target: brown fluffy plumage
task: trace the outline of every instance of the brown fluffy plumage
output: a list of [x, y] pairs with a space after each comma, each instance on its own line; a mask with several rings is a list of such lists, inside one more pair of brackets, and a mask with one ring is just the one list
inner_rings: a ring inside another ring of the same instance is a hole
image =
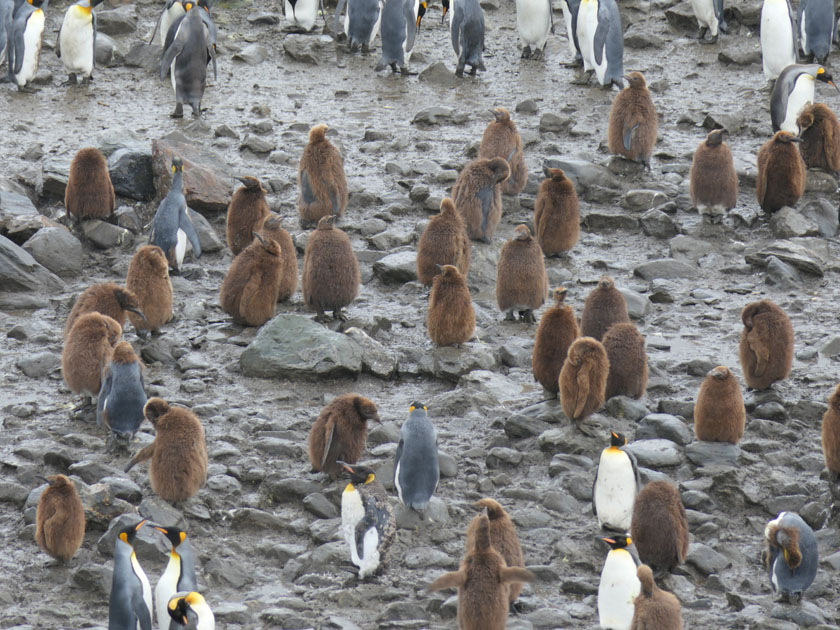
[[144, 408], [144, 416], [155, 426], [156, 434], [153, 443], [140, 450], [132, 459], [125, 469], [126, 473], [135, 465], [150, 459], [149, 476], [152, 488], [163, 499], [170, 502], [184, 501], [194, 496], [205, 483], [208, 461], [204, 429], [198, 417], [187, 408], [171, 406], [161, 398], [150, 398]]
[[282, 264], [278, 287], [278, 301], [282, 302], [289, 299], [296, 291], [298, 284], [298, 265], [295, 244], [289, 232], [282, 227], [282, 219], [279, 215], [271, 213], [263, 221], [259, 231], [265, 238], [274, 240], [280, 245]]
[[537, 239], [545, 256], [552, 256], [570, 251], [578, 241], [580, 230], [579, 201], [574, 185], [565, 175], [561, 169], [546, 169], [546, 178], [541, 184], [535, 203], [534, 223]]
[[626, 301], [621, 291], [616, 288], [613, 278], [606, 276], [602, 276], [597, 285], [586, 298], [581, 317], [581, 335], [592, 337], [600, 341], [609, 328], [615, 323], [630, 322]]
[[66, 337], [79, 317], [85, 313], [96, 312], [106, 315], [117, 321], [121, 328], [125, 326], [128, 311], [131, 311], [139, 315], [143, 313], [137, 296], [131, 291], [112, 283], [90, 285], [76, 300], [66, 322], [64, 333]]
[[574, 421], [579, 422], [602, 407], [605, 402], [606, 384], [610, 369], [608, 356], [602, 344], [594, 338], [585, 336], [577, 339], [570, 346], [559, 376], [559, 390], [562, 408], [567, 417]]
[[476, 528], [474, 546], [463, 558], [459, 571], [444, 574], [426, 588], [431, 591], [453, 588], [458, 588], [458, 621], [460, 630], [505, 630], [509, 604], [510, 585], [519, 582], [533, 582], [536, 576], [522, 567], [508, 567], [501, 554], [492, 547], [490, 537], [490, 527], [488, 515], [481, 514]]
[[704, 141], [700, 143], [694, 154], [690, 174], [690, 194], [693, 205], [697, 208], [700, 214], [709, 216], [716, 220], [736, 205], [739, 185], [732, 154], [729, 145], [723, 141], [726, 129], [717, 129], [710, 132]]
[[791, 370], [794, 352], [794, 332], [789, 318], [781, 308], [771, 301], [767, 299], [748, 304], [742, 311], [742, 320], [744, 324], [739, 347], [740, 361], [745, 380], [748, 386], [755, 389], [767, 389], [773, 382], [787, 378]]
[[223, 310], [231, 315], [236, 323], [248, 326], [261, 326], [275, 315], [278, 289], [283, 265], [280, 247], [274, 239], [266, 239], [256, 232], [253, 242], [234, 259], [221, 287], [220, 294], [220, 303]]
[[621, 395], [639, 399], [644, 395], [648, 377], [648, 371], [645, 338], [631, 322], [616, 323], [608, 329], [603, 338], [602, 343], [607, 353], [610, 365], [605, 394], [607, 399]]
[[105, 219], [111, 215], [115, 206], [115, 194], [105, 157], [98, 148], [82, 148], [75, 156], [71, 164], [64, 200], [67, 213], [76, 220], [91, 219]]
[[298, 177], [298, 186], [299, 190], [298, 205], [301, 225], [307, 227], [315, 224], [323, 217], [329, 215], [341, 216], [344, 212], [349, 197], [343, 161], [338, 150], [326, 137], [327, 125], [319, 124], [312, 128], [309, 135], [309, 143], [305, 148], [299, 164]]
[[126, 281], [126, 288], [135, 295], [140, 308], [146, 317], [146, 321], [134, 312], [127, 312], [128, 318], [137, 330], [158, 330], [172, 318], [173, 292], [170, 278], [168, 261], [162, 249], [152, 245], [147, 245], [140, 248], [135, 254], [129, 266]]
[[69, 389], [75, 393], [90, 397], [97, 396], [101, 388], [101, 377], [104, 368], [110, 360], [114, 347], [121, 337], [122, 329], [118, 322], [112, 318], [97, 312], [91, 312], [80, 316], [66, 337], [62, 354], [62, 374]]
[[447, 346], [465, 343], [474, 335], [476, 321], [475, 313], [466, 279], [454, 265], [443, 265], [442, 274], [434, 277], [434, 281], [430, 296], [427, 320], [428, 337], [438, 346]]
[[505, 108], [499, 107], [491, 111], [495, 120], [488, 124], [483, 135], [478, 154], [479, 159], [502, 158], [509, 162], [510, 176], [504, 183], [502, 187], [502, 193], [508, 195], [517, 195], [523, 190], [527, 182], [527, 168], [524, 157], [524, 148], [523, 142], [515, 124], [511, 119], [510, 114]]
[[797, 121], [802, 141], [800, 145], [800, 153], [808, 168], [820, 168], [826, 171], [834, 173], [840, 171], [840, 123], [829, 107], [822, 103], [806, 104], [799, 115]]
[[542, 251], [526, 225], [520, 225], [515, 228], [514, 236], [502, 247], [497, 267], [496, 298], [500, 310], [505, 313], [507, 320], [515, 320], [515, 312], [519, 312], [521, 319], [532, 323], [536, 321], [533, 311], [541, 307], [545, 302], [548, 290], [548, 283]]
[[[524, 556], [515, 526], [510, 516], [498, 501], [485, 497], [472, 505], [479, 510], [486, 509], [489, 526], [490, 541], [493, 548], [500, 553], [509, 567], [525, 567]], [[475, 546], [482, 515], [475, 516], [468, 527], [466, 537], [466, 552], [469, 553]], [[509, 602], [513, 602], [517, 599], [524, 585], [520, 582], [510, 584]]]
[[420, 282], [427, 286], [431, 285], [434, 277], [440, 274], [439, 265], [455, 265], [464, 276], [468, 273], [471, 259], [471, 245], [462, 216], [456, 210], [453, 201], [449, 198], [444, 198], [441, 203], [439, 214], [432, 217], [419, 240], [417, 250], [417, 271]]
[[311, 234], [307, 243], [304, 258], [302, 279], [303, 300], [309, 308], [317, 311], [320, 322], [328, 319], [323, 311], [332, 310], [334, 317], [344, 319], [341, 309], [349, 304], [358, 294], [361, 278], [359, 265], [348, 236], [341, 230], [333, 227], [334, 217], [328, 216], [321, 219], [316, 230]]
[[682, 630], [683, 626], [680, 601], [671, 593], [662, 590], [656, 586], [651, 568], [646, 565], [641, 565], [637, 570], [637, 575], [641, 584], [641, 591], [634, 601], [634, 613], [630, 630]]
[[804, 191], [807, 170], [805, 164], [795, 143], [801, 140], [787, 131], [779, 131], [760, 148], [757, 159], [756, 198], [761, 208], [768, 213], [774, 212], [785, 206], [793, 207], [797, 204]]
[[823, 417], [822, 426], [822, 447], [826, 465], [829, 471], [835, 475], [840, 475], [840, 385], [838, 385], [829, 400], [829, 406]]
[[353, 393], [340, 396], [324, 407], [320, 414], [313, 424], [309, 437], [309, 454], [312, 470], [326, 472], [333, 479], [340, 477], [344, 468], [335, 462], [339, 460], [351, 464], [357, 463], [363, 452], [366, 441], [368, 420], [379, 421], [378, 409], [373, 401], [357, 394]]
[[736, 376], [726, 366], [718, 366], [709, 372], [702, 383], [694, 408], [694, 424], [696, 439], [705, 441], [727, 442], [737, 444], [744, 435], [746, 412], [740, 384]]
[[631, 524], [631, 535], [642, 562], [658, 570], [669, 570], [674, 568], [685, 560], [689, 545], [689, 534], [686, 513], [677, 488], [671, 483], [664, 481], [654, 481], [647, 484], [636, 497]]
[[55, 475], [45, 478], [49, 485], [41, 494], [37, 507], [35, 540], [44, 551], [51, 556], [64, 562], [73, 557], [83, 542], [86, 524], [83, 503], [73, 482], [64, 475]]
[[235, 256], [251, 244], [253, 237], [253, 232], [256, 231], [270, 212], [265, 196], [265, 190], [258, 179], [252, 176], [237, 177], [244, 185], [235, 191], [227, 208], [226, 225], [227, 244]]
[[[783, 527], [776, 523], [772, 523], [767, 525], [765, 534], [766, 544], [768, 548], [773, 547], [783, 550], [783, 559], [790, 569], [794, 570], [800, 567], [803, 558], [801, 549], [799, 544], [800, 534], [800, 530], [796, 527]], [[765, 556], [769, 569], [771, 555], [768, 552]]]
[[638, 72], [632, 72], [627, 76], [628, 86], [618, 94], [613, 102], [610, 113], [608, 136], [609, 149], [611, 153], [621, 155], [631, 160], [643, 163], [648, 167], [657, 138], [658, 126], [657, 112], [651, 98], [643, 75]]
[[544, 389], [556, 395], [559, 390], [559, 376], [569, 348], [580, 333], [577, 321], [572, 307], [564, 304], [567, 291], [564, 287], [558, 287], [554, 292], [555, 305], [549, 308], [543, 313], [536, 333], [532, 361], [532, 369], [535, 379], [542, 385]]
[[510, 169], [506, 159], [496, 157], [489, 160], [483, 159], [474, 160], [466, 165], [459, 175], [453, 187], [451, 196], [457, 210], [464, 220], [469, 238], [490, 242], [502, 216], [501, 185], [510, 175]]

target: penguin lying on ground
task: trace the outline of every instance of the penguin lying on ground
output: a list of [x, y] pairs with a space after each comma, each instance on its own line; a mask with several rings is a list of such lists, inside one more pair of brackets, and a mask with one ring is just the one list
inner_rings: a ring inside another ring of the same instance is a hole
[[95, 65], [95, 50], [97, 30], [96, 16], [93, 8], [99, 5], [104, 0], [79, 0], [74, 4], [68, 7], [56, 42], [56, 54], [62, 61], [65, 68], [69, 74], [68, 84], [76, 84], [79, 74], [89, 82], [93, 81], [92, 71]]

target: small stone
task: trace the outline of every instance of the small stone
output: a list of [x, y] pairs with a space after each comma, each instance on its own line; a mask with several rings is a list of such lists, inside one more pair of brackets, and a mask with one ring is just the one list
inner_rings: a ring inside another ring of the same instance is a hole
[[776, 238], [784, 239], [794, 237], [815, 236], [820, 234], [819, 228], [816, 223], [808, 219], [790, 207], [785, 206], [773, 213], [770, 219], [770, 227], [773, 234]]
[[530, 114], [536, 114], [538, 110], [537, 102], [532, 99], [526, 99], [516, 104], [515, 110], [517, 113]]
[[782, 261], [775, 256], [768, 256], [766, 260], [767, 266], [766, 271], [768, 284], [785, 288], [793, 288], [802, 284], [803, 280], [801, 274], [791, 265]]
[[98, 10], [96, 13], [97, 31], [109, 35], [113, 36], [133, 33], [137, 28], [137, 10], [135, 5], [124, 5], [115, 9], [105, 10]]
[[381, 378], [389, 378], [397, 371], [397, 359], [383, 344], [367, 335], [364, 331], [356, 327], [352, 327], [345, 330], [345, 334], [359, 345], [362, 350], [362, 366], [363, 370]]
[[261, 63], [268, 58], [268, 49], [264, 46], [260, 44], [250, 44], [238, 52], [233, 55], [233, 60], [236, 61], [242, 62], [248, 65], [256, 65]]
[[668, 439], [646, 439], [642, 440], [637, 440], [627, 445], [625, 449], [634, 454], [641, 466], [658, 468], [659, 467], [676, 466], [682, 463], [682, 458], [679, 450], [674, 442]]
[[550, 132], [558, 133], [568, 128], [572, 124], [572, 119], [568, 117], [564, 118], [552, 113], [545, 113], [540, 117], [539, 130], [541, 133]]
[[662, 438], [673, 442], [679, 445], [684, 446], [690, 443], [693, 439], [693, 434], [690, 428], [675, 415], [657, 413], [659, 414], [649, 414], [642, 419], [636, 431], [635, 439]]
[[627, 288], [621, 288], [620, 290], [626, 301], [629, 315], [632, 319], [640, 319], [649, 314], [652, 308], [651, 302], [646, 296]]
[[82, 222], [82, 230], [85, 238], [97, 247], [101, 249], [109, 249], [124, 245], [130, 245], [133, 241], [133, 236], [128, 230], [106, 222], [97, 219], [93, 219]]
[[502, 447], [494, 447], [489, 452], [486, 461], [487, 468], [499, 468], [507, 466], [516, 466], [522, 461], [523, 455], [518, 451], [513, 449]]
[[374, 274], [387, 284], [402, 284], [417, 280], [416, 259], [416, 251], [412, 250], [390, 254], [374, 263], [373, 268]]
[[338, 517], [339, 513], [338, 508], [321, 493], [317, 492], [307, 495], [302, 501], [304, 508], [319, 518], [326, 519]]
[[656, 238], [665, 239], [670, 238], [679, 233], [680, 229], [677, 223], [668, 215], [657, 209], [652, 209], [643, 213], [640, 219], [643, 231], [648, 235]]
[[188, 213], [198, 236], [201, 247], [203, 252], [211, 253], [213, 252], [222, 251], [225, 247], [221, 240], [210, 223], [204, 216], [188, 207]]
[[640, 189], [641, 190], [631, 190], [626, 193], [622, 199], [622, 205], [626, 208], [632, 211], [640, 211], [652, 209], [665, 203], [669, 200], [661, 191]]
[[335, 63], [335, 51], [333, 39], [329, 35], [289, 34], [283, 40], [283, 49], [286, 55], [298, 62], [314, 65], [323, 65]]
[[461, 125], [467, 121], [468, 117], [466, 113], [458, 111], [450, 107], [436, 106], [432, 106], [421, 110], [416, 113], [412, 121], [416, 125], [428, 125], [433, 126], [447, 124]]
[[686, 563], [695, 566], [702, 574], [706, 576], [720, 572], [732, 564], [725, 556], [707, 545], [695, 541], [690, 548], [685, 560]]
[[247, 150], [260, 155], [268, 154], [276, 148], [275, 144], [271, 142], [255, 136], [247, 134], [240, 145], [240, 151]]
[[821, 235], [825, 237], [832, 237], [836, 235], [838, 230], [838, 212], [837, 208], [833, 206], [829, 200], [824, 198], [820, 198], [810, 202], [801, 210], [802, 216], [814, 222], [818, 227]]
[[152, 163], [152, 156], [150, 150], [143, 152], [127, 148], [122, 148], [113, 152], [108, 159], [108, 166], [113, 186], [117, 195], [141, 201], [151, 200], [155, 196], [154, 174]]
[[436, 62], [423, 69], [419, 74], [418, 79], [422, 82], [446, 88], [454, 88], [460, 81], [451, 70], [449, 70], [443, 62]]

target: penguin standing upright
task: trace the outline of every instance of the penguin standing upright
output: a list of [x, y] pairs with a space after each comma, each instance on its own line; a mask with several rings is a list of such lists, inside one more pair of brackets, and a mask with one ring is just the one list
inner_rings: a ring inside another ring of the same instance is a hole
[[627, 437], [611, 430], [610, 446], [602, 451], [593, 483], [593, 512], [597, 518], [600, 527], [626, 532], [630, 527], [635, 499], [641, 485], [640, 477], [636, 460], [633, 454], [620, 448], [627, 444]]
[[[7, 53], [13, 45], [12, 34], [14, 11], [14, 0], [0, 0], [0, 65], [2, 65], [3, 60], [7, 58]], [[0, 82], [8, 81], [8, 75], [4, 78], [0, 76]]]
[[639, 595], [633, 603], [634, 607], [633, 619], [630, 630], [683, 630], [683, 625], [680, 602], [674, 594], [663, 590], [656, 586], [651, 568], [643, 564], [637, 568], [637, 575], [641, 588]]
[[18, 86], [20, 91], [33, 91], [29, 84], [36, 74], [38, 69], [45, 22], [45, 13], [49, 0], [44, 0], [40, 6], [36, 7], [28, 2], [23, 2], [21, 6], [15, 8], [11, 39], [7, 45], [7, 57], [9, 64], [9, 76]]
[[561, 0], [566, 30], [569, 49], [573, 57], [573, 61], [567, 65], [574, 66], [581, 66], [583, 61], [577, 34], [577, 21], [581, 0]]
[[703, 219], [712, 223], [720, 223], [725, 213], [736, 205], [738, 193], [738, 179], [731, 150], [728, 144], [723, 141], [726, 129], [715, 129], [709, 133], [704, 141], [700, 143], [694, 154], [690, 172], [690, 194], [692, 202]]
[[271, 213], [265, 197], [266, 190], [262, 186], [258, 178], [251, 176], [234, 176], [244, 185], [235, 191], [228, 205], [226, 219], [226, 229], [227, 243], [235, 257], [253, 242], [253, 232], [261, 227], [263, 222]]
[[632, 539], [624, 534], [602, 538], [610, 547], [601, 572], [597, 599], [600, 627], [604, 629], [617, 630], [630, 630], [634, 612], [633, 602], [640, 592], [641, 585], [637, 575], [638, 560], [632, 547]]
[[[169, 600], [167, 610], [175, 628], [182, 627], [192, 628], [196, 630], [215, 630], [215, 618], [211, 609], [201, 594], [194, 591], [189, 593], [183, 592], [177, 593]], [[166, 627], [173, 630], [173, 624]]]
[[763, 71], [767, 80], [775, 80], [785, 68], [797, 61], [796, 55], [797, 49], [795, 20], [789, 0], [763, 0], [761, 14], [760, 31]]
[[799, 602], [804, 591], [812, 584], [818, 569], [819, 554], [817, 540], [811, 527], [796, 513], [783, 511], [773, 520], [768, 523], [764, 531], [767, 547], [766, 560], [773, 592], [779, 594], [779, 598], [784, 601]]
[[35, 539], [43, 550], [51, 556], [64, 562], [70, 560], [80, 547], [84, 538], [86, 522], [83, 503], [74, 483], [66, 476], [60, 474], [41, 478], [50, 485], [41, 492], [37, 507]]
[[183, 160], [177, 156], [172, 159], [173, 178], [171, 187], [169, 192], [160, 204], [153, 220], [149, 240], [150, 244], [160, 247], [166, 255], [170, 265], [174, 270], [179, 271], [186, 251], [186, 243], [188, 238], [192, 246], [194, 254], [197, 258], [201, 256], [201, 246], [195, 229], [188, 215], [186, 201], [183, 190]]
[[658, 116], [644, 77], [640, 72], [632, 72], [625, 77], [629, 85], [616, 96], [611, 107], [608, 131], [608, 142], [610, 152], [643, 164], [650, 171], [650, 160], [656, 142], [658, 130]]
[[380, 21], [382, 17], [382, 0], [339, 0], [335, 13], [334, 24], [334, 32], [339, 33], [339, 21], [342, 10], [346, 7], [344, 23], [344, 28], [349, 50], [353, 52], [357, 51], [368, 52], [372, 49], [375, 38], [379, 30]]
[[68, 84], [75, 84], [79, 74], [89, 81], [93, 80], [92, 72], [95, 64], [95, 49], [97, 29], [96, 15], [93, 9], [104, 0], [79, 0], [67, 9], [58, 37], [56, 47], [57, 56], [61, 59], [65, 68], [69, 74]]
[[516, 7], [517, 27], [521, 38], [524, 44], [521, 57], [525, 59], [542, 59], [549, 33], [554, 33], [553, 13], [550, 0], [516, 0]]
[[775, 83], [771, 95], [770, 109], [773, 132], [786, 131], [796, 135], [800, 131], [797, 123], [797, 119], [802, 109], [809, 103], [813, 103], [815, 88], [815, 81], [827, 83], [840, 92], [840, 88], [835, 85], [831, 74], [822, 66], [818, 64], [795, 64], [787, 67], [782, 71]]
[[109, 630], [152, 630], [152, 591], [147, 577], [136, 557], [133, 545], [137, 533], [146, 521], [142, 520], [138, 524], [127, 527], [121, 530], [115, 543], [114, 564], [109, 609]]
[[121, 340], [115, 347], [110, 361], [103, 371], [102, 385], [99, 394], [97, 408], [97, 425], [106, 427], [115, 443], [127, 445], [139, 428], [144, 418], [143, 409], [147, 401], [142, 372], [142, 366], [130, 343]]
[[284, 0], [284, 16], [289, 26], [299, 28], [306, 32], [310, 31], [315, 25], [317, 19], [319, 7], [323, 13], [323, 4], [322, 0]]
[[816, 61], [822, 64], [826, 63], [835, 35], [834, 7], [833, 0], [801, 0], [798, 11], [798, 19], [800, 42], [800, 47], [808, 61]]
[[174, 23], [186, 14], [182, 0], [167, 0], [155, 26], [149, 43], [154, 40], [155, 33], [159, 30], [160, 34], [160, 44], [165, 50], [167, 36], [170, 28]]
[[456, 76], [462, 77], [465, 65], [470, 65], [470, 74], [475, 75], [477, 70], [486, 70], [482, 57], [484, 48], [485, 28], [483, 11], [478, 0], [458, 0], [452, 9], [450, 28], [451, 41], [457, 59]]
[[156, 586], [154, 594], [155, 602], [156, 619], [159, 630], [170, 630], [170, 616], [168, 612], [168, 606], [171, 599], [179, 592], [190, 592], [197, 589], [197, 583], [194, 556], [186, 532], [176, 527], [162, 527], [154, 526], [154, 528], [164, 534], [171, 545], [171, 549], [168, 563]]
[[420, 5], [419, 0], [384, 0], [381, 12], [380, 37], [382, 41], [381, 46], [382, 51], [380, 59], [375, 67], [375, 71], [380, 71], [389, 66], [395, 74], [399, 65], [400, 72], [405, 75], [409, 72], [407, 67], [414, 44], [416, 35], [422, 15], [418, 16], [418, 12]]
[[187, 12], [178, 25], [172, 41], [165, 50], [161, 60], [160, 79], [164, 80], [167, 72], [171, 72], [176, 100], [176, 105], [172, 117], [183, 117], [183, 103], [190, 104], [194, 116], [199, 116], [206, 82], [208, 54], [213, 63], [214, 79], [217, 78], [215, 47], [205, 28], [205, 20], [200, 9], [192, 11], [195, 6], [189, 0], [185, 5]]
[[584, 84], [588, 83], [594, 71], [601, 86], [611, 86], [614, 82], [619, 88], [623, 88], [623, 33], [621, 17], [616, 0], [581, 0], [577, 20], [577, 37], [580, 51], [583, 59], [584, 74], [579, 81]]
[[[702, 44], [713, 44], [718, 40], [719, 31], [726, 32], [727, 27], [724, 16], [724, 0], [691, 0], [692, 7], [699, 26], [698, 40]], [[706, 33], [710, 34], [710, 40], [705, 38]]]
[[394, 482], [400, 501], [405, 505], [421, 513], [426, 510], [438, 484], [440, 476], [437, 443], [437, 432], [428, 418], [426, 406], [421, 403], [413, 402], [409, 409], [410, 415], [401, 428], [400, 440], [395, 454], [394, 473]]

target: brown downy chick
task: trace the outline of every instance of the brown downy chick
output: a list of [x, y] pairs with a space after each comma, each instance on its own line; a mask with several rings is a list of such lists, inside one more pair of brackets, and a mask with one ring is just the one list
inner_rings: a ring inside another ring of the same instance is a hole
[[[516, 528], [509, 514], [498, 502], [490, 498], [484, 498], [472, 505], [479, 510], [485, 510], [489, 521], [489, 530], [491, 546], [502, 555], [508, 567], [518, 567], [525, 568], [524, 557]], [[479, 528], [481, 524], [482, 514], [475, 516], [468, 527], [466, 538], [466, 552], [469, 553], [475, 546]], [[510, 584], [509, 602], [516, 601], [523, 588], [521, 581]]]
[[469, 238], [490, 243], [502, 216], [501, 185], [510, 175], [510, 169], [506, 159], [497, 157], [490, 159], [478, 159], [467, 164], [459, 175], [453, 187], [451, 196], [457, 210], [464, 220]]
[[718, 366], [709, 372], [702, 383], [694, 408], [694, 424], [696, 439], [704, 441], [729, 442], [737, 445], [743, 436], [745, 428], [746, 412], [740, 384], [736, 376], [726, 366]]
[[661, 589], [656, 586], [651, 568], [646, 565], [640, 565], [637, 570], [637, 575], [641, 585], [641, 591], [634, 601], [634, 613], [630, 630], [682, 630], [683, 626], [680, 601], [672, 594]]
[[754, 389], [766, 389], [774, 382], [787, 378], [791, 371], [794, 352], [794, 332], [789, 318], [781, 308], [771, 301], [767, 299], [748, 304], [742, 311], [742, 320], [744, 325], [739, 346], [740, 361], [745, 380], [748, 386]]
[[441, 275], [435, 276], [432, 290], [430, 296], [427, 320], [428, 337], [438, 346], [449, 346], [465, 343], [474, 335], [476, 322], [475, 313], [466, 279], [454, 265], [443, 265]]
[[586, 298], [581, 318], [581, 335], [592, 337], [600, 341], [609, 328], [614, 324], [630, 321], [626, 301], [621, 291], [616, 288], [613, 278], [608, 276], [602, 276], [597, 285]]
[[496, 298], [500, 310], [505, 313], [505, 321], [516, 321], [515, 313], [518, 312], [521, 320], [531, 323], [537, 322], [533, 312], [545, 303], [548, 290], [548, 283], [543, 254], [537, 242], [532, 237], [526, 224], [515, 227], [514, 237], [503, 246], [499, 258], [497, 269]]
[[145, 319], [145, 315], [141, 309], [138, 298], [133, 292], [114, 283], [104, 283], [90, 286], [77, 299], [68, 317], [64, 332], [65, 339], [78, 318], [84, 313], [96, 312], [106, 315], [117, 321], [122, 329], [125, 325], [128, 312], [132, 312]]
[[669, 571], [685, 561], [689, 545], [689, 534], [686, 513], [679, 492], [673, 484], [665, 481], [654, 481], [647, 484], [636, 497], [634, 505], [630, 531], [641, 561], [658, 571]]
[[307, 243], [303, 262], [302, 285], [304, 302], [309, 308], [317, 311], [317, 321], [329, 321], [324, 311], [333, 310], [333, 319], [347, 320], [341, 310], [356, 298], [361, 280], [360, 268], [348, 236], [341, 230], [334, 227], [334, 216], [325, 216], [319, 221], [317, 230], [312, 233]]
[[508, 162], [510, 169], [510, 176], [504, 183], [502, 187], [502, 193], [506, 195], [517, 195], [523, 190], [527, 182], [527, 168], [524, 157], [524, 147], [523, 142], [515, 124], [512, 120], [508, 111], [504, 108], [500, 107], [489, 111], [494, 117], [494, 121], [488, 124], [483, 135], [478, 154], [479, 159], [503, 158]]
[[836, 479], [840, 474], [840, 385], [838, 385], [829, 400], [828, 408], [823, 416], [821, 433], [822, 441], [822, 447], [826, 465], [831, 475]]
[[135, 295], [139, 306], [145, 316], [145, 319], [130, 310], [126, 315], [137, 331], [147, 330], [154, 331], [158, 330], [172, 318], [173, 292], [169, 272], [169, 263], [162, 249], [152, 245], [146, 245], [137, 250], [129, 266], [126, 281], [126, 289]]
[[295, 244], [290, 233], [282, 227], [282, 219], [279, 215], [271, 213], [262, 222], [259, 231], [265, 239], [272, 239], [277, 242], [280, 247], [282, 264], [278, 287], [278, 301], [282, 302], [288, 300], [296, 291], [298, 284], [298, 267]]
[[567, 417], [576, 422], [581, 421], [599, 409], [604, 405], [606, 385], [610, 367], [606, 351], [601, 343], [593, 338], [584, 336], [575, 340], [569, 349], [559, 377], [559, 389], [562, 408]]
[[112, 184], [106, 159], [100, 150], [96, 148], [83, 148], [76, 154], [71, 163], [64, 200], [66, 210], [68, 215], [77, 221], [88, 219], [105, 219], [113, 213], [115, 205], [115, 192]]
[[305, 148], [299, 164], [298, 177], [298, 186], [299, 190], [298, 205], [301, 227], [309, 227], [316, 224], [321, 218], [329, 215], [340, 216], [344, 213], [349, 196], [342, 158], [338, 150], [326, 137], [327, 125], [320, 124], [313, 127], [310, 131], [308, 144]]
[[101, 388], [101, 377], [122, 334], [122, 330], [118, 322], [112, 318], [97, 312], [81, 314], [66, 338], [62, 354], [62, 372], [66, 385], [74, 393], [89, 397], [98, 396]]
[[579, 200], [574, 185], [561, 169], [545, 169], [546, 178], [541, 184], [535, 203], [534, 225], [537, 239], [545, 256], [553, 256], [566, 253], [572, 249], [579, 239], [580, 227]]
[[737, 202], [739, 183], [730, 146], [723, 140], [726, 129], [715, 129], [709, 133], [704, 141], [700, 143], [694, 154], [690, 174], [690, 194], [692, 203], [698, 210], [699, 214], [713, 223], [719, 222], [728, 210], [734, 208]]
[[610, 113], [608, 137], [609, 149], [611, 153], [621, 155], [630, 160], [643, 163], [650, 170], [650, 161], [656, 141], [658, 129], [658, 117], [643, 75], [638, 72], [633, 72], [625, 77], [629, 85], [618, 94], [613, 102]]
[[269, 207], [265, 197], [265, 191], [258, 178], [251, 176], [235, 177], [244, 185], [235, 191], [227, 208], [226, 225], [227, 244], [235, 257], [252, 243], [254, 230], [258, 230], [263, 221], [270, 213]]
[[345, 394], [335, 399], [324, 408], [313, 424], [309, 437], [309, 455], [313, 472], [325, 472], [333, 479], [340, 477], [345, 469], [336, 461], [341, 461], [351, 464], [356, 464], [362, 455], [366, 442], [368, 420], [380, 421], [376, 404], [369, 399], [357, 394]]
[[281, 247], [272, 239], [266, 239], [259, 233], [255, 231], [253, 242], [234, 259], [221, 287], [220, 294], [220, 303], [223, 310], [231, 315], [236, 323], [248, 326], [261, 326], [275, 315], [277, 302], [277, 294], [282, 270]]
[[636, 399], [640, 399], [645, 393], [648, 378], [648, 370], [645, 338], [633, 324], [629, 322], [613, 324], [603, 337], [602, 343], [607, 353], [610, 365], [606, 388], [606, 399], [621, 395]]
[[800, 153], [807, 167], [812, 168], [819, 168], [831, 173], [837, 173], [840, 169], [840, 123], [835, 115], [829, 107], [822, 103], [806, 105], [801, 111], [797, 120], [802, 141], [800, 145]]
[[545, 390], [557, 396], [559, 389], [559, 376], [569, 348], [580, 335], [579, 327], [572, 308], [564, 303], [567, 291], [564, 287], [558, 287], [554, 292], [555, 305], [549, 308], [543, 313], [536, 333], [532, 361], [532, 369], [535, 380], [539, 382]]
[[49, 555], [64, 562], [70, 560], [80, 548], [84, 538], [86, 522], [83, 503], [74, 483], [67, 476], [59, 474], [43, 478], [49, 485], [40, 496], [37, 509], [35, 539], [41, 548]]
[[456, 210], [453, 201], [449, 198], [444, 198], [441, 203], [439, 214], [432, 217], [419, 240], [417, 250], [417, 268], [418, 278], [422, 284], [429, 286], [440, 272], [439, 266], [448, 265], [455, 265], [464, 277], [468, 273], [471, 257], [471, 245], [462, 216]]
[[774, 212], [785, 206], [794, 207], [798, 202], [804, 192], [807, 170], [805, 164], [795, 143], [800, 143], [801, 139], [786, 131], [779, 131], [760, 148], [757, 159], [756, 198], [761, 208], [768, 213]]

